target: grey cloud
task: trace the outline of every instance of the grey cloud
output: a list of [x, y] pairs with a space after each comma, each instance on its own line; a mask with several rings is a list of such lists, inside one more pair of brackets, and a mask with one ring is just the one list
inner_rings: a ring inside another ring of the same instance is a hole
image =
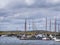
[[[36, 2], [34, 4], [28, 5], [24, 2], [24, 0], [13, 0], [13, 1], [10, 1], [10, 3], [7, 4], [4, 8], [0, 9], [0, 18], [1, 16], [5, 18], [2, 21], [0, 21], [0, 23], [1, 25], [0, 25], [0, 30], [1, 28], [3, 29], [3, 28], [6, 29], [7, 28], [10, 29], [11, 28], [11, 31], [12, 29], [16, 29], [16, 26], [20, 27], [18, 25], [22, 26], [22, 25], [19, 25], [25, 22], [24, 21], [20, 21], [20, 19], [23, 19], [24, 20], [25, 18], [28, 18], [28, 21], [30, 18], [32, 21], [33, 19], [37, 19], [38, 18], [38, 19], [41, 19], [41, 18], [46, 18], [46, 17], [51, 18], [51, 19], [55, 17], [59, 17], [60, 16], [60, 11], [55, 11], [60, 9], [59, 6], [60, 6], [59, 2], [57, 3], [57, 2], [54, 2], [54, 1], [52, 2], [52, 0], [51, 1], [50, 0], [48, 2], [46, 2], [47, 0], [35, 0]], [[38, 21], [38, 22], [44, 22], [44, 21]], [[43, 25], [42, 27], [44, 27]], [[8, 24], [6, 25], [6, 24]], [[5, 27], [5, 26], [7, 26]], [[10, 26], [8, 27], [8, 26]], [[58, 19], [59, 20], [59, 19]], [[42, 24], [42, 23], [41, 23]], [[4, 25], [3, 24], [4, 24]], [[20, 28], [19, 29], [20, 29]]]
[[28, 5], [28, 3], [26, 4], [25, 0], [19, 0], [21, 1], [17, 0], [13, 0], [12, 2], [11, 0], [9, 4], [8, 2], [8, 6], [7, 4], [6, 9], [9, 8], [7, 9], [12, 9], [25, 8], [48, 8], [53, 7], [60, 6], [60, 1], [58, 0], [59, 1], [55, 0], [57, 1], [53, 0], [49, 1], [51, 0], [33, 0], [35, 1], [34, 4]]

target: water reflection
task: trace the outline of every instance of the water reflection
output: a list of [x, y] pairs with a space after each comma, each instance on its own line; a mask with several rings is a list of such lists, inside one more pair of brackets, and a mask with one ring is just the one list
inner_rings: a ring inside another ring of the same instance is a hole
[[21, 40], [15, 37], [0, 37], [0, 45], [60, 45], [60, 42], [56, 42], [51, 40], [50, 41], [38, 40]]

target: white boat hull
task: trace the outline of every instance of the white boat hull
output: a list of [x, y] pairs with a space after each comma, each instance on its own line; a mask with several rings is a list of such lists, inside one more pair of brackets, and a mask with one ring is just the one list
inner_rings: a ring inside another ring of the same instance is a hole
[[42, 40], [49, 40], [49, 38], [42, 38]]
[[60, 39], [55, 39], [55, 41], [60, 42]]
[[55, 41], [60, 42], [60, 39], [59, 39], [55, 37], [55, 38], [52, 39]]

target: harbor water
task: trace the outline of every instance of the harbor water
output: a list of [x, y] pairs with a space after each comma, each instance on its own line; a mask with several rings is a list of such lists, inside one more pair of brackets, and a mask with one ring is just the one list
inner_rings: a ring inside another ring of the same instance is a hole
[[60, 45], [60, 42], [56, 42], [52, 40], [20, 40], [19, 38], [13, 37], [0, 37], [0, 45]]

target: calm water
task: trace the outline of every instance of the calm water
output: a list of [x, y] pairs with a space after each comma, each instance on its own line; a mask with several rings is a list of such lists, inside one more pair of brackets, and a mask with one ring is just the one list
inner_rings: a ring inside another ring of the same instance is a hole
[[37, 40], [22, 40], [18, 39], [15, 37], [0, 37], [0, 45], [60, 45], [60, 42], [50, 41]]

